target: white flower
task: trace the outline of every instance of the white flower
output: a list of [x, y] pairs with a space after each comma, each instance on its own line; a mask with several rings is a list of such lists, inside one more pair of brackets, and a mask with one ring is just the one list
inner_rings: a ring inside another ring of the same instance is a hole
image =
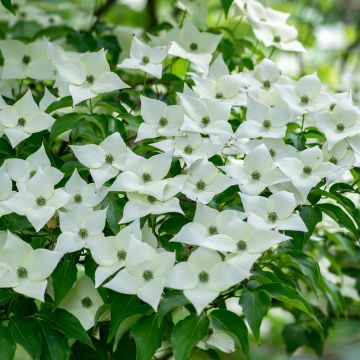
[[69, 91], [73, 99], [73, 104], [75, 105], [85, 100], [93, 98], [100, 94], [110, 92], [116, 90], [123, 89], [129, 87], [120, 78], [116, 73], [110, 71], [110, 67], [106, 59], [105, 52], [102, 48], [99, 52], [82, 54], [78, 60], [70, 59], [62, 60], [55, 62], [55, 66], [61, 78], [67, 83]]
[[57, 265], [61, 257], [59, 253], [45, 249], [33, 249], [30, 245], [9, 231], [7, 232], [0, 232], [0, 288], [12, 288], [19, 293], [44, 302], [44, 296], [48, 282], [47, 279], [51, 274]]
[[78, 319], [85, 330], [89, 330], [90, 328], [94, 326], [95, 320], [95, 316], [99, 308], [103, 305], [103, 301], [99, 294], [95, 288], [93, 282], [88, 276], [84, 276], [79, 279], [66, 295], [59, 305], [59, 308], [65, 309], [72, 314]]
[[327, 176], [336, 170], [336, 166], [329, 162], [324, 162], [322, 150], [318, 147], [312, 147], [298, 153], [298, 157], [287, 158], [283, 158], [277, 161], [278, 166], [282, 171], [289, 178], [291, 182], [300, 193], [304, 202], [306, 200], [311, 189], [323, 178]]
[[6, 170], [11, 179], [15, 181], [18, 189], [20, 191], [24, 190], [26, 186], [27, 181], [36, 174], [39, 168], [48, 176], [50, 177], [54, 185], [55, 185], [62, 179], [64, 175], [61, 171], [54, 167], [52, 167], [45, 150], [44, 145], [42, 145], [37, 151], [32, 154], [28, 156], [26, 160], [20, 159], [7, 159], [5, 162]]
[[44, 112], [40, 111], [39, 107], [34, 100], [31, 92], [29, 89], [23, 97], [11, 106], [7, 105], [2, 107], [0, 114], [0, 135], [5, 133], [9, 139], [10, 143], [14, 147], [21, 142], [29, 137], [33, 134], [47, 129], [52, 126], [55, 120], [49, 115]]
[[214, 196], [222, 192], [231, 186], [236, 184], [236, 182], [220, 172], [211, 162], [204, 160], [199, 160], [190, 167], [188, 171], [188, 177], [184, 187], [181, 192], [187, 196], [190, 199], [206, 204], [210, 202]]
[[135, 36], [133, 36], [130, 53], [130, 58], [124, 59], [121, 63], [117, 65], [118, 68], [129, 69], [138, 69], [143, 71], [157, 78], [162, 78], [162, 61], [166, 58], [169, 48], [168, 46], [157, 46], [153, 48], [141, 41]]
[[249, 195], [258, 195], [268, 186], [283, 182], [287, 180], [286, 176], [281, 171], [275, 167], [268, 149], [263, 143], [250, 151], [246, 156], [242, 164], [238, 163], [235, 163], [221, 167], [225, 172], [228, 175], [238, 183], [242, 192]]
[[294, 196], [292, 193], [285, 191], [281, 191], [271, 195], [267, 198], [259, 196], [249, 196], [244, 194], [240, 194], [245, 211], [248, 215], [247, 222], [254, 227], [266, 229], [291, 230], [307, 232], [307, 228], [300, 216], [296, 213], [294, 213], [296, 206], [296, 201]]
[[81, 212], [64, 213], [60, 212], [59, 214], [60, 220], [60, 228], [62, 232], [57, 240], [55, 250], [63, 254], [80, 250], [88, 246], [88, 243], [98, 242], [102, 242], [104, 237], [103, 230], [105, 226], [107, 209], [96, 211], [91, 211], [89, 210]]
[[17, 40], [2, 40], [0, 43], [0, 47], [4, 60], [4, 66], [2, 74], [2, 79], [20, 79], [31, 78], [39, 80], [54, 80], [54, 69], [47, 56], [47, 50], [48, 42], [45, 40], [38, 40], [31, 43], [25, 44]]
[[194, 245], [206, 248], [223, 252], [235, 252], [237, 249], [237, 230], [236, 230], [238, 222], [245, 218], [245, 215], [235, 210], [225, 210], [220, 212], [217, 210], [206, 206], [200, 203], [197, 203], [196, 211], [193, 222], [188, 223], [181, 228], [180, 232], [173, 237], [169, 242], [178, 242], [191, 245]]
[[290, 120], [290, 113], [288, 105], [284, 102], [278, 104], [273, 107], [267, 105], [260, 102], [250, 95], [248, 94], [246, 120], [238, 128], [235, 135], [239, 138], [254, 138], [258, 137], [269, 138], [283, 138], [287, 129], [286, 125]]
[[221, 256], [216, 252], [208, 249], [199, 248], [191, 254], [186, 262], [181, 262], [175, 265], [167, 280], [166, 286], [177, 289], [183, 290], [184, 294], [194, 306], [198, 314], [223, 291], [245, 279], [249, 274], [249, 269], [243, 268], [237, 268], [222, 260]]
[[126, 268], [118, 272], [113, 279], [104, 285], [105, 287], [121, 293], [131, 294], [135, 294], [142, 300], [152, 306], [156, 312], [167, 277], [173, 266], [175, 261], [175, 253], [163, 251], [164, 250], [157, 251], [149, 245], [134, 238], [129, 245], [126, 258]]
[[163, 136], [167, 137], [174, 136], [178, 133], [181, 126], [184, 120], [184, 112], [181, 106], [177, 105], [166, 105], [165, 103], [155, 99], [151, 99], [143, 96], [141, 96], [141, 115], [144, 121], [140, 126], [138, 130], [136, 141]]
[[37, 232], [39, 231], [54, 214], [56, 210], [64, 206], [69, 201], [70, 195], [66, 193], [63, 189], [54, 189], [54, 184], [51, 178], [39, 168], [37, 172], [26, 184], [25, 188], [21, 191], [16, 193], [9, 199], [4, 201], [3, 204], [10, 210], [17, 213], [17, 214], [26, 216]]
[[0, 167], [0, 217], [7, 214], [11, 213], [11, 211], [6, 208], [3, 204], [3, 202], [11, 198], [15, 193], [12, 189], [12, 181], [10, 177], [6, 171], [6, 167], [4, 165]]
[[200, 32], [196, 27], [189, 19], [185, 19], [183, 26], [177, 34], [176, 40], [172, 42], [169, 51], [169, 55], [177, 56], [188, 60], [199, 68], [202, 72], [207, 72], [212, 56], [212, 54], [216, 49], [223, 35], [217, 35], [205, 32]]
[[186, 177], [180, 175], [168, 180], [163, 192], [163, 196], [161, 200], [156, 199], [154, 196], [134, 193], [128, 193], [126, 194], [129, 200], [125, 205], [123, 212], [123, 216], [119, 223], [122, 224], [135, 220], [150, 214], [156, 215], [174, 212], [183, 214], [183, 211], [180, 206], [179, 199], [174, 196], [182, 190]]
[[94, 183], [88, 184], [78, 173], [77, 169], [75, 169], [72, 175], [66, 184], [65, 183], [64, 190], [72, 197], [66, 206], [66, 208], [72, 211], [75, 211], [82, 208], [92, 208], [99, 204], [104, 198], [108, 192], [108, 188], [102, 187], [97, 190]]
[[211, 142], [209, 138], [202, 137], [200, 134], [191, 132], [182, 132], [181, 135], [176, 136], [174, 139], [169, 139], [150, 144], [152, 146], [161, 150], [164, 152], [173, 152], [173, 156], [178, 157], [184, 160], [185, 164], [189, 167], [198, 160], [204, 159], [208, 159], [214, 155], [221, 150], [222, 146], [221, 144], [215, 144]]
[[116, 132], [105, 139], [98, 145], [93, 144], [81, 145], [73, 145], [71, 148], [78, 160], [85, 166], [90, 169], [90, 173], [95, 183], [97, 189], [100, 189], [106, 181], [118, 175], [119, 171], [123, 169], [125, 164], [127, 152], [127, 147], [119, 133]]
[[127, 156], [125, 169], [116, 179], [110, 188], [110, 191], [137, 192], [140, 194], [149, 195], [161, 200], [163, 196], [164, 189], [167, 184], [167, 179], [163, 179], [169, 171], [172, 159], [172, 153], [163, 153], [155, 155], [148, 159], [142, 157], [129, 150]]

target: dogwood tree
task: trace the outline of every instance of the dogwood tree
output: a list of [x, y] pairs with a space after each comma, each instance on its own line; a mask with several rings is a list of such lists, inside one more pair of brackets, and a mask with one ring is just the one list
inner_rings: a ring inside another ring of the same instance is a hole
[[[334, 318], [360, 316], [359, 277], [359, 253], [360, 217], [359, 206], [360, 112], [349, 91], [330, 91], [314, 71], [295, 79], [285, 75], [273, 55], [306, 52], [288, 15], [254, 0], [169, 1], [165, 16], [149, 1], [149, 26], [139, 18], [134, 28], [122, 24], [120, 5], [110, 0], [84, 2], [81, 6], [71, 1], [42, 3], [37, 1], [1, 0], [0, 54], [0, 360], [18, 359], [22, 348], [32, 359], [56, 360], [75, 359], [250, 359], [263, 337], [262, 322], [276, 308], [292, 320], [284, 323], [282, 333], [288, 354], [306, 346], [320, 356]], [[111, 18], [120, 17], [120, 25], [115, 25]]]

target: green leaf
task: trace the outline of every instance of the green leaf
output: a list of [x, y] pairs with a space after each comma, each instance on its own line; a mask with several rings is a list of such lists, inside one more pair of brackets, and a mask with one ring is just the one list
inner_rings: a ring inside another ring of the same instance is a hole
[[0, 306], [6, 305], [9, 302], [13, 295], [12, 291], [9, 289], [0, 289]]
[[201, 316], [197, 316], [193, 314], [178, 322], [173, 329], [171, 336], [171, 341], [173, 348], [173, 352], [176, 360], [188, 360], [190, 356], [193, 349], [199, 341], [203, 339], [208, 333], [209, 319], [203, 315]]
[[9, 329], [0, 323], [0, 359], [7, 360], [12, 360], [14, 357], [16, 349], [16, 344], [13, 338]]
[[159, 312], [159, 321], [161, 322], [166, 314], [178, 307], [180, 307], [189, 303], [189, 300], [184, 296], [182, 291], [172, 290], [174, 291], [169, 291], [161, 301], [159, 305], [158, 314]]
[[42, 351], [41, 360], [67, 360], [69, 352], [69, 347], [68, 342], [65, 336], [43, 323], [39, 323], [42, 331], [43, 344]]
[[260, 344], [260, 327], [263, 319], [267, 314], [268, 311], [271, 306], [271, 299], [267, 293], [263, 291], [253, 291], [245, 290], [240, 298], [240, 305], [241, 305], [245, 315], [256, 341]]
[[85, 119], [85, 115], [80, 113], [70, 113], [72, 114], [67, 114], [58, 118], [54, 123], [51, 129], [49, 140], [50, 145], [53, 141], [54, 141], [54, 139], [63, 133], [69, 130], [77, 128], [80, 124]]
[[153, 314], [142, 318], [135, 323], [130, 332], [134, 339], [136, 343], [137, 347], [137, 360], [151, 360], [156, 351], [161, 345], [164, 329], [163, 325], [159, 325], [159, 320], [157, 314]]
[[107, 217], [106, 215], [108, 225], [115, 236], [119, 231], [120, 229], [119, 221], [123, 215], [123, 210], [126, 202], [125, 198], [119, 198], [118, 194], [112, 193], [111, 193], [103, 200], [105, 201], [101, 204], [105, 207], [107, 207]]
[[145, 314], [150, 311], [151, 311], [151, 307], [149, 305], [141, 303], [137, 296], [121, 294], [116, 294], [113, 298], [111, 305], [111, 317], [109, 333], [108, 338], [108, 343], [114, 338], [120, 325], [128, 316], [138, 314]]
[[71, 260], [62, 260], [57, 266], [52, 275], [53, 284], [55, 300], [54, 303], [54, 308], [56, 308], [75, 282], [77, 277], [77, 270], [76, 263]]
[[94, 347], [89, 336], [77, 318], [70, 313], [63, 309], [57, 309], [54, 313], [47, 310], [41, 311], [38, 314], [39, 322], [44, 323], [53, 329], [57, 330], [63, 334], [69, 339], [75, 339], [91, 347]]
[[221, 0], [221, 2], [226, 18], [228, 15], [228, 13], [231, 6], [234, 0]]
[[14, 316], [9, 320], [9, 328], [15, 341], [25, 349], [33, 359], [40, 359], [42, 346], [42, 340], [40, 332], [34, 320], [29, 318], [25, 318]]
[[243, 320], [239, 316], [232, 312], [227, 310], [220, 309], [213, 311], [210, 315], [212, 319], [215, 328], [229, 332], [232, 336], [236, 338], [241, 346], [243, 353], [248, 360], [250, 357], [249, 352], [248, 331], [246, 326]]
[[15, 15], [15, 10], [12, 4], [12, 1], [10, 0], [1, 0], [2, 5], [8, 10]]
[[59, 109], [70, 107], [73, 105], [72, 97], [71, 96], [67, 96], [65, 97], [64, 97], [59, 100], [52, 103], [46, 108], [45, 112], [47, 113], [51, 113]]

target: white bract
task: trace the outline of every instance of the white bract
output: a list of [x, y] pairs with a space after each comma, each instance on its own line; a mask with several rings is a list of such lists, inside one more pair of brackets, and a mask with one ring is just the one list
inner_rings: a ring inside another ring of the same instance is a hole
[[11, 213], [11, 211], [6, 208], [3, 204], [3, 202], [11, 198], [15, 193], [12, 189], [12, 181], [6, 170], [5, 166], [4, 165], [0, 167], [0, 217], [9, 213]]

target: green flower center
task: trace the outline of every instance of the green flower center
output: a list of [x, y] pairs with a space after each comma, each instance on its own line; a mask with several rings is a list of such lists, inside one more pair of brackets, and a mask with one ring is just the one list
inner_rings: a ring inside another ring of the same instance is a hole
[[125, 250], [119, 250], [117, 254], [118, 259], [121, 260], [125, 260], [127, 253]]
[[74, 202], [77, 203], [81, 203], [82, 201], [82, 196], [79, 194], [75, 194], [74, 198]]
[[143, 273], [143, 277], [145, 281], [148, 281], [153, 279], [153, 272], [149, 270], [145, 270]]
[[309, 97], [305, 95], [306, 96], [302, 96], [301, 99], [300, 98], [302, 104], [308, 104], [310, 100], [310, 98]]
[[216, 94], [216, 99], [223, 99], [224, 98], [223, 93], [219, 92], [217, 93]]
[[338, 123], [336, 126], [337, 131], [342, 132], [345, 130], [345, 125], [342, 123]]
[[338, 161], [338, 159], [336, 157], [332, 156], [329, 160], [331, 163], [337, 165]]
[[269, 148], [269, 152], [272, 157], [274, 157], [276, 155], [276, 151], [275, 150], [271, 148], [270, 150]]
[[254, 171], [251, 175], [252, 179], [254, 180], [258, 180], [262, 177], [261, 176], [260, 172], [256, 171]]
[[37, 172], [36, 170], [31, 170], [29, 174], [30, 179], [31, 178], [35, 176]]
[[17, 124], [19, 127], [24, 127], [26, 123], [26, 119], [22, 117], [18, 119]]
[[281, 41], [281, 37], [279, 35], [275, 35], [277, 36], [274, 36], [273, 40], [275, 41], [273, 42], [280, 43]]
[[148, 202], [152, 204], [155, 203], [156, 199], [154, 196], [148, 195], [147, 198]]
[[205, 271], [201, 271], [198, 275], [199, 281], [202, 283], [207, 283], [209, 280], [209, 274]]
[[150, 174], [146, 172], [144, 174], [143, 172], [142, 178], [144, 182], [148, 182], [152, 180], [152, 178]]
[[271, 84], [269, 80], [267, 80], [263, 82], [263, 87], [268, 89], [269, 88], [271, 87]]
[[331, 112], [332, 111], [333, 111], [336, 105], [337, 104], [334, 103], [330, 104], [329, 108]]
[[93, 84], [95, 80], [95, 79], [94, 75], [90, 74], [86, 76], [86, 82], [89, 84]]
[[196, 188], [200, 191], [201, 191], [205, 190], [206, 186], [206, 184], [203, 180], [199, 180], [196, 184]]
[[187, 145], [186, 147], [185, 145], [184, 152], [189, 155], [192, 154], [193, 150], [193, 148], [189, 145]]
[[269, 129], [271, 126], [271, 121], [269, 120], [264, 120], [263, 123], [263, 127], [267, 129]]
[[26, 268], [21, 266], [17, 269], [17, 275], [19, 279], [26, 279], [28, 276], [28, 272]]
[[198, 49], [198, 45], [196, 43], [192, 43], [190, 44], [190, 48], [192, 51], [196, 51]]
[[150, 60], [148, 56], [143, 56], [142, 60], [142, 64], [146, 65], [149, 64]]
[[43, 197], [41, 196], [36, 199], [36, 204], [40, 207], [45, 206], [46, 204], [46, 199]]
[[114, 160], [114, 158], [112, 154], [107, 154], [105, 157], [105, 162], [108, 164], [112, 164]]
[[312, 173], [312, 169], [311, 167], [306, 165], [305, 167], [304, 165], [303, 172], [304, 174], [309, 175]]
[[209, 116], [206, 116], [202, 118], [201, 121], [201, 122], [205, 128], [210, 122], [210, 120]]
[[83, 297], [85, 298], [81, 299], [81, 303], [84, 308], [90, 308], [93, 304], [93, 302], [90, 297], [86, 296], [88, 297]]
[[84, 239], [88, 237], [88, 231], [86, 229], [82, 228], [81, 228], [78, 233], [78, 234], [82, 240], [83, 239]]
[[245, 241], [241, 240], [237, 243], [237, 246], [238, 250], [242, 251], [246, 250], [247, 246], [247, 243]]
[[27, 55], [23, 56], [22, 60], [23, 64], [28, 65], [31, 61], [31, 57]]
[[168, 119], [164, 117], [161, 117], [159, 121], [159, 125], [162, 127], [165, 127], [168, 123]]
[[274, 223], [277, 221], [278, 217], [276, 213], [274, 212], [269, 212], [267, 217], [269, 222]]
[[212, 227], [211, 225], [208, 229], [208, 233], [211, 235], [215, 235], [218, 234], [218, 230], [217, 227], [212, 225]]

